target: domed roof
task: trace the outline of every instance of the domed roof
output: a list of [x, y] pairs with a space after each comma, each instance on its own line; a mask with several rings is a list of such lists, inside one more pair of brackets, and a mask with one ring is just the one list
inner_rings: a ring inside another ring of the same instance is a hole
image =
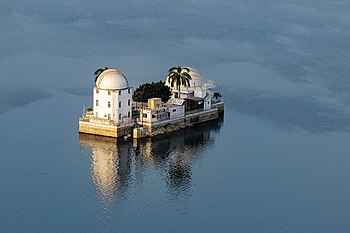
[[192, 79], [190, 81], [190, 86], [192, 87], [201, 86], [203, 82], [204, 79], [202, 75], [196, 70], [190, 67], [186, 67], [191, 71], [189, 73]]
[[[190, 83], [190, 87], [195, 87], [202, 86], [202, 85], [204, 81], [204, 80], [203, 76], [196, 70], [195, 69], [190, 67], [185, 67], [187, 68], [191, 71], [189, 73], [191, 77]], [[169, 84], [169, 80], [166, 80], [166, 85], [170, 86]]]
[[96, 86], [101, 89], [125, 89], [129, 88], [128, 80], [126, 78], [123, 73], [122, 74], [119, 70], [113, 69], [110, 68], [102, 72], [99, 76], [96, 82]]

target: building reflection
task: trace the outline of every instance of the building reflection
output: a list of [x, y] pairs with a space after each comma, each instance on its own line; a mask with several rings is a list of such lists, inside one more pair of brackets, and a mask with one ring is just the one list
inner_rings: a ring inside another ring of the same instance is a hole
[[175, 132], [170, 135], [140, 140], [134, 140], [133, 144], [136, 155], [140, 155], [141, 158], [147, 161], [150, 166], [154, 166], [166, 175], [166, 181], [168, 189], [172, 196], [178, 196], [189, 195], [191, 191], [192, 170], [195, 163], [202, 158], [202, 155], [209, 149], [215, 145], [215, 136], [222, 126], [223, 119], [219, 119], [221, 120], [198, 125], [195, 127], [187, 128], [178, 132]]
[[[214, 146], [217, 136], [222, 124], [222, 120], [198, 125], [195, 127], [187, 128], [172, 134], [139, 140], [132, 140], [127, 141], [104, 137], [84, 134], [79, 134], [80, 145], [91, 150], [92, 163], [91, 168], [92, 179], [95, 185], [97, 194], [102, 201], [106, 202], [125, 195], [128, 187], [132, 185], [131, 182], [135, 182], [135, 185], [142, 184], [145, 176], [150, 175], [160, 174], [165, 183], [156, 184], [164, 187], [174, 197], [190, 195], [191, 191], [193, 171], [194, 165], [202, 158], [206, 151]], [[157, 173], [147, 173], [151, 170], [160, 171]]]
[[123, 143], [117, 143], [117, 140], [112, 138], [83, 134], [79, 134], [80, 145], [91, 149], [92, 160], [91, 169], [92, 179], [96, 187], [97, 195], [104, 201], [111, 201], [115, 196], [124, 194], [130, 182], [131, 164], [130, 145]]

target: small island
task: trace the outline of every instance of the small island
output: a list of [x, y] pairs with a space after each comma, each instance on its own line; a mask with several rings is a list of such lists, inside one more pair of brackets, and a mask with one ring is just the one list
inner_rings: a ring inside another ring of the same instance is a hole
[[118, 70], [113, 68], [106, 67], [95, 71], [95, 81], [96, 85], [93, 89], [93, 108], [87, 108], [79, 119], [79, 132], [83, 133], [113, 137], [130, 137], [137, 138], [150, 137], [172, 132], [186, 127], [205, 122], [219, 119], [222, 115], [224, 111], [224, 103], [221, 94], [212, 90], [216, 87], [213, 80], [205, 80], [201, 74], [196, 70], [190, 67], [174, 67], [169, 70], [166, 80], [155, 83], [147, 84], [143, 84], [133, 92], [125, 75]]

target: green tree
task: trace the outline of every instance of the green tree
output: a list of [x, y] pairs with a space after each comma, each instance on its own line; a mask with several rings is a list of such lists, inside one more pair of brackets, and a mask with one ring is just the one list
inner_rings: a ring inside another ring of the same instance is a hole
[[141, 84], [133, 93], [133, 100], [137, 102], [146, 102], [150, 98], [161, 98], [162, 101], [165, 102], [169, 100], [171, 93], [169, 86], [165, 86], [165, 82], [163, 81], [158, 81], [160, 82], [156, 82]]
[[191, 75], [188, 73], [190, 72], [189, 68], [185, 67], [173, 67], [169, 69], [168, 73], [169, 73], [167, 77], [168, 83], [170, 83], [170, 86], [173, 87], [176, 85], [178, 90], [178, 98], [180, 98], [180, 87], [183, 86], [190, 86]]
[[96, 82], [100, 74], [104, 71], [108, 69], [110, 69], [110, 67], [105, 66], [107, 67], [97, 69], [94, 73], [95, 82]]

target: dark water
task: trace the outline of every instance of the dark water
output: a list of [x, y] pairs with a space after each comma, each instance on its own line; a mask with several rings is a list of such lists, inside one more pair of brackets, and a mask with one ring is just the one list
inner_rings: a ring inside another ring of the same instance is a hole
[[[182, 1], [178, 3], [154, 1], [131, 1], [123, 2], [107, 1], [16, 1], [2, 2], [0, 9], [0, 86], [0, 185], [0, 232], [253, 232], [328, 232], [350, 232], [350, 104], [349, 58], [350, 50], [350, 6], [347, 1], [253, 0]], [[92, 100], [93, 72], [97, 67], [111, 66], [120, 69], [135, 88], [142, 82], [163, 80], [169, 67], [186, 64], [197, 69], [208, 79], [215, 80], [225, 100], [225, 115], [223, 121], [213, 122], [184, 130], [168, 136], [136, 141], [124, 141], [78, 134], [78, 118], [83, 109], [83, 105], [90, 106]]]

